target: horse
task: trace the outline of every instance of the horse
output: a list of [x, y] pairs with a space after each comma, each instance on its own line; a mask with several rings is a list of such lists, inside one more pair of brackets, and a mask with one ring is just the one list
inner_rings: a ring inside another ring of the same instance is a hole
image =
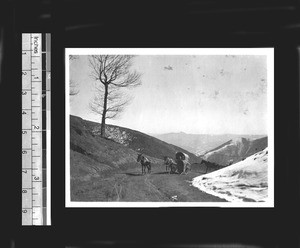
[[147, 167], [148, 173], [151, 173], [151, 163], [148, 158], [147, 158], [142, 154], [140, 153], [139, 155], [138, 153], [137, 162], [140, 162], [142, 167], [142, 174], [145, 174], [146, 172], [146, 170], [145, 170]]
[[164, 156], [164, 160], [166, 167], [166, 169], [167, 173], [169, 168], [170, 169], [169, 174], [172, 173], [176, 173], [177, 171], [177, 165], [175, 161], [171, 158], [167, 156]]
[[207, 165], [206, 166], [206, 170], [205, 175], [207, 172], [209, 167], [210, 168], [214, 168], [221, 169], [222, 167], [221, 165], [207, 161], [203, 159], [202, 160], [200, 163], [200, 165], [203, 164]]

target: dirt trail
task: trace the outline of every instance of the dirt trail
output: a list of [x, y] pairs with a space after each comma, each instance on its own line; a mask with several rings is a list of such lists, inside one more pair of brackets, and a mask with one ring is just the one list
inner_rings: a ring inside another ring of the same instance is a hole
[[186, 175], [170, 174], [165, 171], [165, 166], [161, 165], [153, 165], [151, 174], [146, 174], [142, 175], [140, 166], [132, 167], [115, 172], [102, 177], [93, 178], [87, 181], [78, 181], [73, 183], [72, 196], [71, 200], [80, 201], [111, 201], [134, 202], [164, 202], [168, 201], [187, 202], [201, 202], [226, 201], [217, 197], [207, 194], [192, 186], [191, 185], [191, 180], [195, 177], [201, 175], [200, 173], [190, 172]]

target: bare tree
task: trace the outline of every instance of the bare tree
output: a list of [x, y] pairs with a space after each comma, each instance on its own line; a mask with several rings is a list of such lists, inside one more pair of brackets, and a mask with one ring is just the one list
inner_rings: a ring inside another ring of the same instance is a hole
[[77, 95], [79, 93], [78, 86], [78, 85], [75, 81], [71, 80], [70, 79], [69, 86], [70, 90], [69, 91], [69, 95], [72, 96]]
[[69, 59], [71, 60], [75, 60], [79, 58], [79, 55], [69, 55]]
[[118, 117], [119, 115], [129, 103], [131, 99], [127, 95], [122, 92], [122, 88], [132, 88], [141, 85], [140, 76], [142, 75], [138, 73], [129, 71], [132, 64], [132, 60], [134, 56], [128, 55], [93, 55], [88, 57], [92, 71], [91, 77], [96, 80], [95, 89], [95, 95], [90, 104], [90, 108], [93, 112], [102, 116], [101, 129], [101, 136], [105, 137], [105, 125], [106, 119], [112, 119]]
[[[69, 82], [69, 94], [70, 96], [74, 96], [78, 94], [79, 93], [78, 86], [78, 85], [75, 81], [71, 80]], [[69, 59], [71, 63], [72, 60], [75, 60], [79, 58], [79, 56], [77, 55], [69, 55]]]

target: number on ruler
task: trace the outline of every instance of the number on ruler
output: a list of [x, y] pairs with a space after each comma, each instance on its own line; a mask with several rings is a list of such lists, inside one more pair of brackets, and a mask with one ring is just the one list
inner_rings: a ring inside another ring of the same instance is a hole
[[22, 95], [27, 95], [27, 91], [22, 91]]
[[22, 189], [22, 193], [27, 193], [27, 190], [24, 189], [23, 191]]
[[27, 213], [27, 212], [26, 208], [25, 210], [22, 210], [22, 213]]
[[33, 129], [39, 129], [39, 126], [37, 125], [33, 125]]
[[22, 154], [27, 154], [27, 151], [26, 150], [22, 150]]
[[27, 170], [22, 170], [23, 173], [27, 173]]
[[22, 134], [27, 134], [27, 131], [22, 131]]
[[22, 111], [22, 116], [24, 113], [24, 115], [28, 113], [26, 111]]
[[22, 72], [22, 75], [27, 75], [27, 72]]

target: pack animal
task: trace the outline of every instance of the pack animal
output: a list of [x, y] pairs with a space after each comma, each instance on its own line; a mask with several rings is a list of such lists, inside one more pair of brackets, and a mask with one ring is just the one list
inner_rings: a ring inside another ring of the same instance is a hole
[[[149, 173], [151, 173], [151, 163], [148, 158], [147, 158], [142, 154], [140, 153], [139, 155], [138, 153], [137, 162], [140, 162], [142, 167], [142, 174]], [[146, 171], [147, 168], [147, 172]]]
[[212, 168], [217, 170], [222, 168], [222, 166], [218, 165], [218, 164], [207, 161], [203, 159], [202, 160], [200, 163], [200, 165], [202, 164], [206, 165], [206, 170], [205, 174], [207, 173], [208, 169], [208, 168]]
[[169, 170], [169, 174], [171, 173], [175, 173], [179, 172], [177, 170], [177, 165], [175, 161], [171, 158], [167, 156], [164, 156], [164, 164], [166, 165], [166, 169], [167, 173]]

